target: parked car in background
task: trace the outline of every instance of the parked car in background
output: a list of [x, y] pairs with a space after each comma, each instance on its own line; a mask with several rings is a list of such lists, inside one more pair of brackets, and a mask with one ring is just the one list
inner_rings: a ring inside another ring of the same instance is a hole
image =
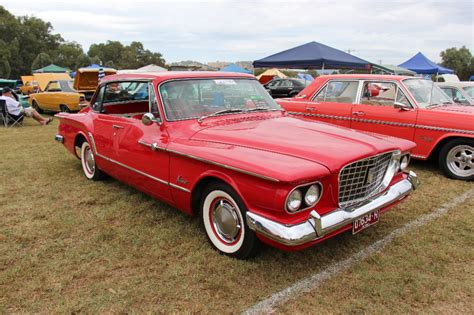
[[245, 258], [255, 253], [259, 241], [287, 250], [299, 250], [350, 229], [355, 233], [378, 221], [380, 215], [411, 193], [419, 183], [415, 173], [407, 171], [411, 151], [415, 145], [412, 141], [378, 135], [371, 135], [327, 124], [311, 122], [296, 116], [291, 116], [281, 109], [252, 75], [220, 72], [164, 72], [154, 74], [114, 75], [103, 78], [89, 105], [77, 115], [62, 113], [55, 115], [59, 120], [57, 140], [81, 160], [82, 170], [87, 179], [96, 180], [106, 173], [189, 214], [199, 215], [209, 242], [220, 252], [239, 258]]
[[[79, 68], [76, 72], [74, 80], [73, 88], [78, 92], [84, 94], [86, 100], [89, 101], [96, 90], [99, 83], [99, 68], [92, 68], [88, 67], [86, 68]], [[106, 76], [114, 74], [118, 71], [111, 68], [103, 68], [104, 74]]]
[[43, 92], [30, 94], [30, 105], [39, 112], [47, 111], [60, 112], [72, 112], [80, 110], [80, 104], [85, 101], [85, 97], [83, 93], [78, 93], [72, 86], [72, 80], [58, 80], [54, 81], [50, 81], [46, 86]]
[[463, 105], [474, 105], [474, 82], [445, 82], [436, 84], [456, 103]]
[[457, 105], [429, 79], [400, 76], [354, 74], [356, 75], [330, 75], [317, 77], [314, 82], [292, 99], [281, 100], [277, 101], [281, 106], [294, 115], [327, 122], [359, 130], [378, 133], [414, 141], [417, 145], [412, 154], [413, 158], [424, 160], [432, 157], [438, 160], [440, 167], [448, 177], [465, 180], [474, 180], [474, 107]]
[[292, 97], [298, 94], [302, 90], [311, 82], [305, 81], [301, 79], [289, 78], [276, 78], [264, 85], [265, 88], [273, 98]]
[[21, 77], [23, 85], [22, 84], [19, 88], [19, 92], [24, 95], [28, 95], [32, 93], [37, 92], [39, 89], [38, 83], [39, 82], [35, 81], [34, 76], [23, 76]]

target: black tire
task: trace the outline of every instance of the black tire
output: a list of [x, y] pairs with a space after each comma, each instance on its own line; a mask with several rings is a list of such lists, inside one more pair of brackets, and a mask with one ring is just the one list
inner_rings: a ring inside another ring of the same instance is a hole
[[60, 112], [71, 113], [71, 111], [67, 105], [61, 104], [63, 105], [58, 106], [60, 107]]
[[474, 180], [474, 139], [469, 139], [457, 138], [449, 141], [441, 148], [438, 159], [440, 168], [447, 177], [460, 180], [465, 180], [470, 181]]
[[32, 107], [39, 113], [43, 113], [44, 111], [39, 107], [38, 103], [34, 100], [32, 102]]
[[[246, 222], [246, 216], [247, 210], [240, 196], [229, 186], [223, 183], [211, 183], [203, 192], [200, 205], [200, 219], [208, 240], [212, 247], [221, 253], [239, 259], [246, 259], [254, 256], [257, 252], [259, 245], [259, 241], [254, 232], [248, 226]], [[218, 214], [221, 220], [217, 219]]]
[[82, 170], [86, 178], [90, 180], [100, 180], [103, 176], [102, 172], [97, 166], [95, 162], [95, 157], [91, 147], [87, 141], [83, 141], [81, 148], [81, 154], [80, 154]]

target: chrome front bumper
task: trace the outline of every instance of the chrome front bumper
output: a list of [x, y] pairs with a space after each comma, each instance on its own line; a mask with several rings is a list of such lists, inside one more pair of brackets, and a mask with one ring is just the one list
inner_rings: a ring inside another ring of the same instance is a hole
[[339, 208], [327, 214], [321, 216], [315, 210], [311, 211], [309, 218], [305, 222], [293, 225], [285, 225], [251, 212], [247, 212], [247, 222], [250, 228], [256, 232], [272, 240], [287, 246], [297, 246], [320, 238], [351, 223], [357, 219], [371, 212], [384, 208], [408, 195], [419, 186], [420, 182], [417, 176], [414, 172], [410, 171], [407, 178], [399, 182], [388, 188], [386, 192], [371, 199], [362, 206], [348, 210]]

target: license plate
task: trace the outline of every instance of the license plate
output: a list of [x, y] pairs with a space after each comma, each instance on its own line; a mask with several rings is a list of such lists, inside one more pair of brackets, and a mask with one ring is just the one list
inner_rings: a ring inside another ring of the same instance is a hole
[[357, 219], [353, 222], [352, 233], [355, 234], [378, 222], [379, 220], [379, 210], [369, 213], [362, 217]]

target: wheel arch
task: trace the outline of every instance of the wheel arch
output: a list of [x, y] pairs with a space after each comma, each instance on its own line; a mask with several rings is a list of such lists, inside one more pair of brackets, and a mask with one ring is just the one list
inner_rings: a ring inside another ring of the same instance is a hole
[[428, 156], [428, 159], [436, 159], [439, 157], [439, 153], [444, 145], [450, 141], [457, 139], [469, 139], [474, 140], [474, 136], [455, 134], [450, 134], [448, 135], [447, 135], [442, 138], [440, 138], [431, 151]]
[[78, 155], [78, 153], [77, 149], [80, 149], [82, 145], [83, 142], [88, 141], [87, 138], [87, 136], [81, 131], [77, 133], [74, 140], [74, 153], [77, 158], [80, 159], [80, 155]]
[[206, 187], [213, 183], [222, 183], [232, 188], [240, 197], [245, 204], [247, 204], [237, 185], [233, 179], [226, 175], [219, 172], [209, 172], [202, 175], [196, 182], [191, 190], [191, 214], [194, 215], [199, 212], [200, 204], [202, 196], [202, 193]]

